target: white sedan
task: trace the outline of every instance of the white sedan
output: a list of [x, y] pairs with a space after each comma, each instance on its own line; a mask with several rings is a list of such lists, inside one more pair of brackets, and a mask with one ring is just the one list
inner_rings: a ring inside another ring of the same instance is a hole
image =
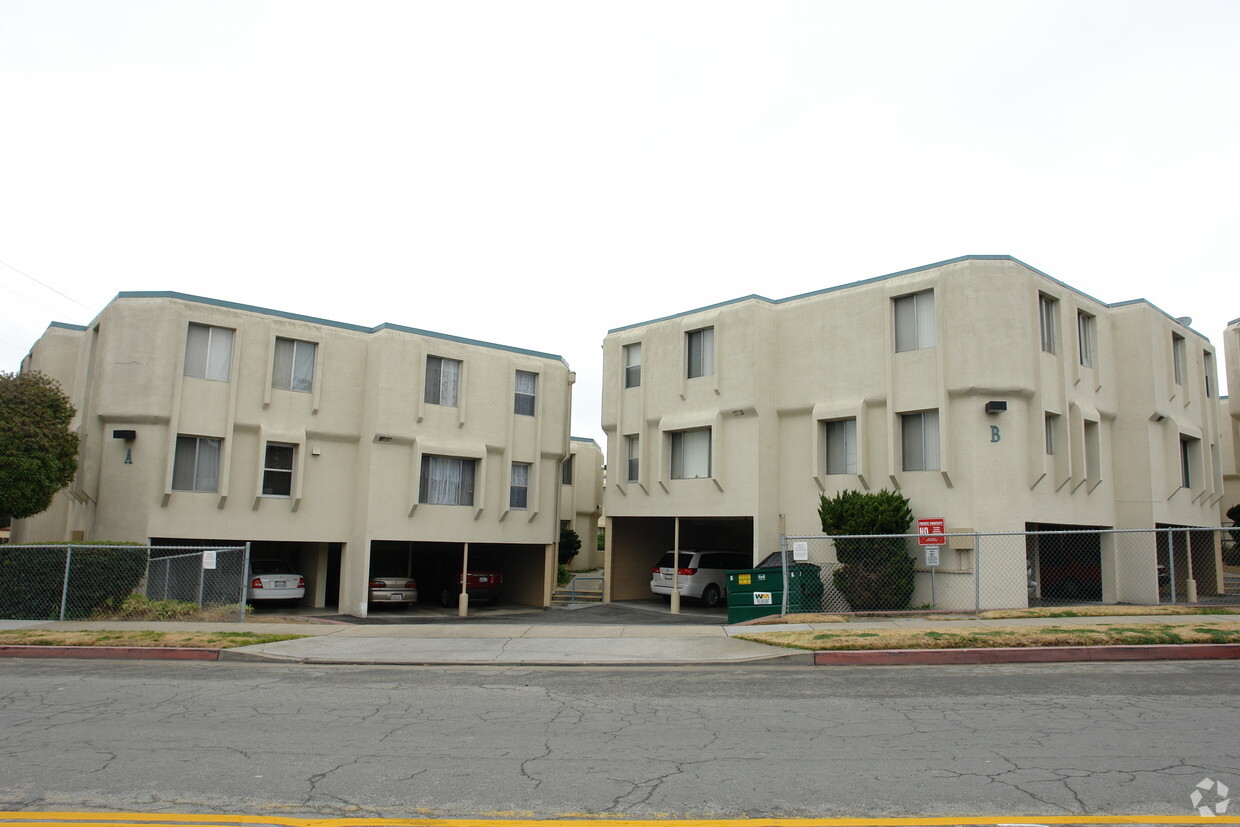
[[305, 595], [305, 579], [286, 562], [277, 560], [253, 560], [250, 565], [250, 580], [247, 592], [247, 602], [271, 601], [275, 600], [292, 601], [300, 601]]

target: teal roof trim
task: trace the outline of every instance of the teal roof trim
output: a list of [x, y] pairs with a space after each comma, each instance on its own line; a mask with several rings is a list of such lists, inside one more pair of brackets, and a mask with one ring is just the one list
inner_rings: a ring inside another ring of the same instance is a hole
[[568, 365], [562, 356], [543, 352], [388, 323], [383, 323], [373, 328], [267, 308], [170, 291], [130, 291], [117, 293], [116, 299], [142, 298], [168, 298], [315, 324], [355, 332], [373, 334], [383, 330], [391, 330], [474, 346], [482, 347], [557, 361]]
[[81, 332], [87, 330], [86, 326], [53, 321], [49, 323], [48, 328], [57, 328]]
[[593, 438], [583, 437], [570, 436], [570, 440], [576, 442], [589, 443], [594, 445], [597, 447], [598, 444]]
[[816, 290], [779, 299], [772, 299], [756, 294], [752, 294], [698, 308], [611, 329], [610, 334], [686, 316], [748, 301], [757, 301], [775, 305], [801, 300], [922, 272], [967, 261], [1010, 261], [1066, 289], [1102, 306], [1113, 307], [1120, 305], [1110, 305], [1010, 255], [965, 255], [954, 258], [883, 275]]

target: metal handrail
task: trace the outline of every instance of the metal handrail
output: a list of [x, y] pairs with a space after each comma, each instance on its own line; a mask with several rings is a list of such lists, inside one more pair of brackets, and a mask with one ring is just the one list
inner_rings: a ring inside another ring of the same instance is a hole
[[[592, 581], [597, 580], [602, 584], [605, 578], [601, 576], [597, 577], [574, 577], [572, 581], [570, 581], [570, 602], [576, 602], [576, 584], [578, 580], [587, 581]], [[602, 585], [597, 591], [601, 594], [603, 590]]]

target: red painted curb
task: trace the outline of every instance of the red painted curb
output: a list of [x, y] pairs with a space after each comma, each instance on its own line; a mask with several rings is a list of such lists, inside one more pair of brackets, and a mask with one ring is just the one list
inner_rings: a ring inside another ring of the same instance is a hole
[[198, 648], [145, 647], [75, 646], [8, 645], [0, 645], [0, 656], [15, 657], [64, 658], [89, 659], [158, 659], [181, 660], [209, 660], [214, 661], [219, 659], [219, 650]]
[[914, 665], [1061, 662], [1098, 662], [1119, 661], [1240, 659], [1240, 644], [1181, 644], [1177, 645], [1127, 645], [1088, 647], [1020, 647], [934, 650], [928, 649], [819, 651], [814, 653], [814, 665]]

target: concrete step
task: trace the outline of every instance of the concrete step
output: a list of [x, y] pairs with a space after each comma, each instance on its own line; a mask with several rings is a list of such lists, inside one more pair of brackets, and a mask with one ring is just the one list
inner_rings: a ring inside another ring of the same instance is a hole
[[596, 587], [592, 589], [579, 587], [574, 591], [567, 586], [557, 588], [552, 597], [552, 604], [591, 603], [602, 603], [602, 591]]

